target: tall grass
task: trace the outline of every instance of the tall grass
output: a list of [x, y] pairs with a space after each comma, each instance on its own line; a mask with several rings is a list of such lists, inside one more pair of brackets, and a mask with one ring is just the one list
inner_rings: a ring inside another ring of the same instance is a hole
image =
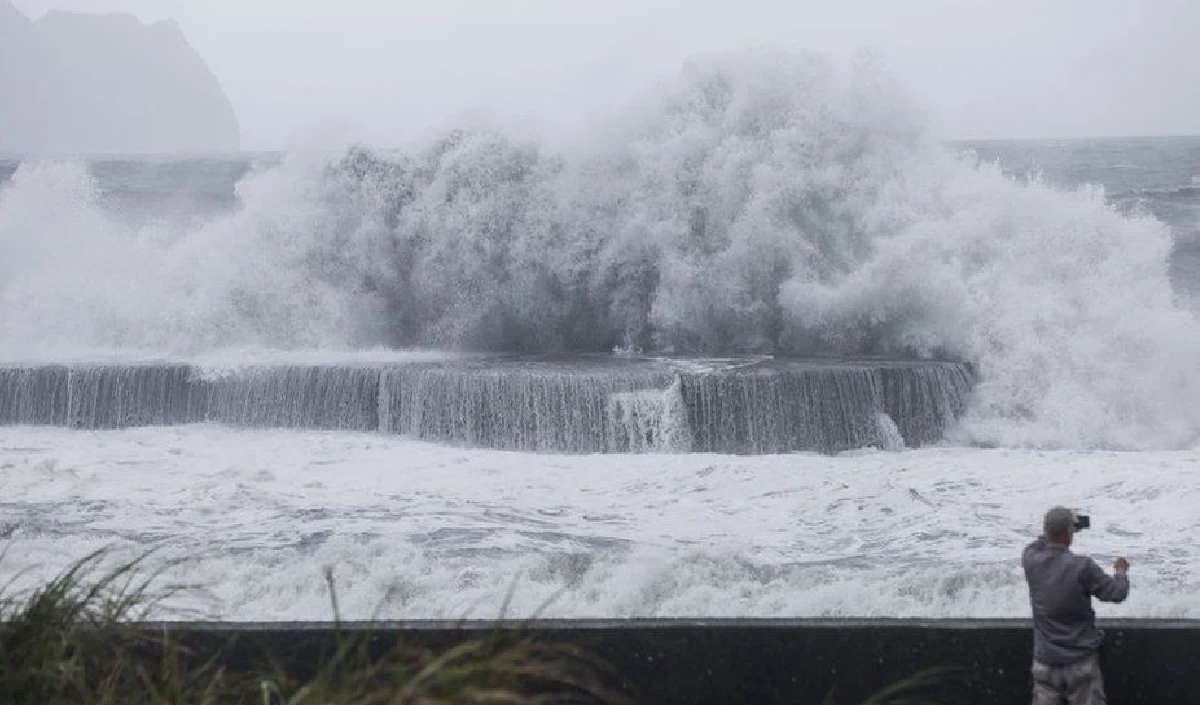
[[[25, 594], [0, 595], [0, 703], [18, 705], [237, 705], [246, 704], [291, 705], [624, 705], [628, 700], [604, 662], [573, 646], [540, 642], [530, 636], [499, 631], [461, 642], [440, 652], [399, 643], [379, 653], [369, 633], [338, 631], [337, 646], [316, 664], [315, 675], [299, 683], [266, 651], [236, 666], [224, 662], [232, 641], [203, 660], [184, 646], [178, 633], [150, 631], [143, 625], [162, 602], [175, 594], [179, 588], [157, 589], [161, 570], [145, 575], [142, 558], [101, 571], [103, 551], [89, 555], [53, 580]], [[336, 615], [336, 594], [329, 580]]]
[[161, 601], [170, 597], [174, 589], [151, 589], [161, 573], [142, 571], [143, 558], [100, 571], [104, 551], [98, 551], [84, 558], [46, 584], [25, 593], [0, 595], [0, 702], [29, 705], [175, 703], [214, 703], [226, 680], [220, 668], [183, 668], [188, 653], [167, 634], [155, 634], [135, 626], [150, 616]]

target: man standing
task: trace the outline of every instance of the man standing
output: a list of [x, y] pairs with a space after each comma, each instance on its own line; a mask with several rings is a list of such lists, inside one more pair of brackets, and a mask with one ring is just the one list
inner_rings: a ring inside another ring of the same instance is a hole
[[1054, 507], [1044, 517], [1044, 534], [1023, 550], [1023, 566], [1029, 589], [1034, 622], [1033, 705], [1103, 705], [1107, 703], [1097, 652], [1103, 640], [1103, 632], [1097, 629], [1091, 602], [1092, 596], [1103, 602], [1121, 603], [1129, 593], [1128, 562], [1119, 557], [1114, 564], [1115, 575], [1111, 578], [1090, 558], [1073, 554], [1069, 549], [1077, 526], [1075, 513], [1066, 508]]

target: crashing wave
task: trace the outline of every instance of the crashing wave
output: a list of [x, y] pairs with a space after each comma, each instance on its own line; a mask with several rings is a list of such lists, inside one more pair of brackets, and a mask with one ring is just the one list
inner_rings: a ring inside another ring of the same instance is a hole
[[955, 358], [973, 363], [980, 379], [960, 439], [1010, 445], [1139, 448], [1189, 445], [1199, 429], [1195, 320], [1174, 298], [1167, 271], [1172, 238], [1160, 221], [1118, 213], [1095, 187], [1069, 191], [1007, 178], [997, 168], [952, 155], [928, 138], [918, 117], [882, 75], [867, 66], [840, 73], [819, 56], [754, 53], [695, 63], [657, 103], [577, 149], [555, 149], [500, 133], [457, 131], [415, 152], [395, 154], [357, 147], [332, 162], [298, 156], [246, 178], [239, 186], [240, 209], [198, 227], [129, 229], [98, 206], [93, 183], [79, 164], [23, 164], [0, 194], [0, 328], [5, 355], [94, 348], [200, 352], [232, 346], [302, 349], [380, 345], [525, 352], [640, 350], [653, 354], [881, 355]]

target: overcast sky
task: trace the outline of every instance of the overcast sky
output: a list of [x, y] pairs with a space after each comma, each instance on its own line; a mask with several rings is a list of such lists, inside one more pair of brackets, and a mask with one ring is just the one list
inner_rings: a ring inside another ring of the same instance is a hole
[[877, 50], [927, 110], [933, 130], [943, 138], [1068, 136], [1200, 133], [1200, 0], [103, 0], [14, 0], [33, 19], [52, 9], [131, 12], [146, 21], [173, 17], [217, 75], [238, 111], [246, 149], [277, 149], [299, 141], [361, 139], [384, 145], [398, 144], [471, 116], [500, 116], [552, 130], [572, 130], [676, 70], [689, 55], [754, 46], [795, 47], [843, 53], [865, 48]]

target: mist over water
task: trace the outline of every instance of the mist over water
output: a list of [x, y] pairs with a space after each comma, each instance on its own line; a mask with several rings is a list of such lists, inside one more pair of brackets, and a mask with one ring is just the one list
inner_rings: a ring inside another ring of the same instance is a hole
[[1162, 221], [1119, 211], [1098, 187], [1068, 190], [1004, 174], [999, 167], [951, 152], [928, 137], [920, 116], [882, 73], [868, 65], [838, 71], [820, 56], [750, 53], [694, 62], [657, 100], [569, 149], [493, 131], [454, 131], [421, 149], [400, 154], [357, 147], [333, 159], [293, 154], [280, 165], [256, 170], [238, 183], [238, 208], [202, 222], [124, 217], [108, 206], [85, 165], [67, 162], [24, 162], [0, 192], [0, 356], [50, 359], [80, 351], [139, 350], [158, 355], [194, 355], [228, 348], [343, 349], [375, 346], [533, 352], [607, 352], [616, 348], [664, 354], [733, 354], [946, 357], [974, 362], [980, 376], [970, 410], [952, 440], [1047, 447], [1166, 448], [1192, 444], [1200, 427], [1196, 353], [1200, 337], [1193, 315], [1177, 303], [1168, 272], [1173, 237]]

